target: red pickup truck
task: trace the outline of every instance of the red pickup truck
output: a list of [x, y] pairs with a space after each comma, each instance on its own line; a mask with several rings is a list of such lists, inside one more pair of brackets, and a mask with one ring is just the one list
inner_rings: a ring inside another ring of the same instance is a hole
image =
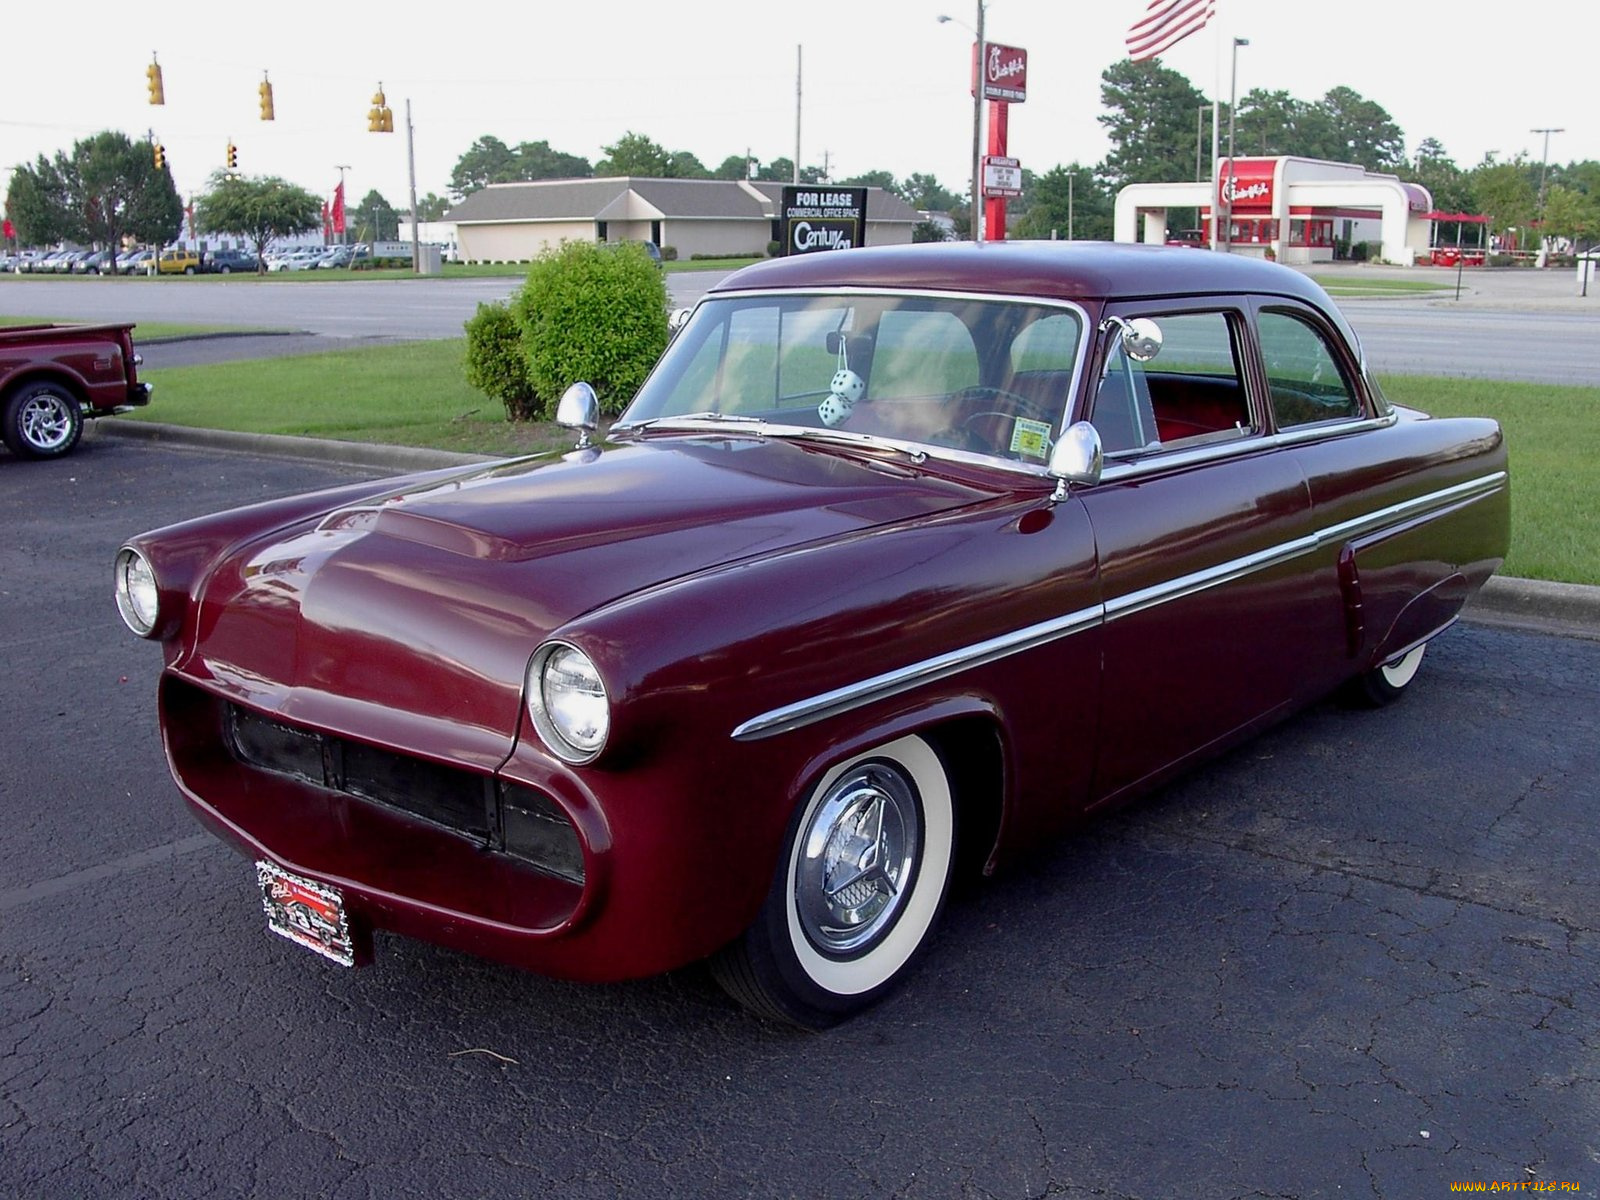
[[80, 440], [85, 420], [124, 412], [149, 403], [152, 386], [137, 380], [137, 368], [143, 359], [133, 351], [132, 324], [42, 324], [0, 327], [0, 437], [15, 456], [36, 459], [56, 458], [70, 453]]

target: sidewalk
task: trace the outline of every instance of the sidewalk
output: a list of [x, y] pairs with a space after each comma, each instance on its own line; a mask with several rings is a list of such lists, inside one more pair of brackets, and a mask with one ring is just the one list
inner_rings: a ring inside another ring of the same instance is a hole
[[1576, 267], [1526, 268], [1463, 268], [1460, 273], [1461, 298], [1455, 298], [1458, 276], [1456, 269], [1432, 267], [1403, 267], [1364, 263], [1337, 262], [1295, 266], [1296, 270], [1325, 282], [1333, 280], [1354, 285], [1364, 280], [1398, 280], [1436, 285], [1438, 293], [1403, 293], [1366, 297], [1338, 297], [1340, 304], [1377, 300], [1408, 299], [1420, 304], [1472, 307], [1485, 309], [1504, 308], [1520, 311], [1566, 311], [1600, 315], [1600, 286], [1592, 280], [1586, 296], [1580, 296]]
[[[470, 455], [421, 448], [200, 429], [146, 422], [98, 421], [88, 424], [87, 436], [108, 436], [258, 455], [271, 455], [332, 463], [397, 474], [496, 461], [492, 456]], [[1471, 623], [1550, 635], [1600, 640], [1600, 587], [1498, 577], [1490, 581], [1469, 603], [1461, 618]]]

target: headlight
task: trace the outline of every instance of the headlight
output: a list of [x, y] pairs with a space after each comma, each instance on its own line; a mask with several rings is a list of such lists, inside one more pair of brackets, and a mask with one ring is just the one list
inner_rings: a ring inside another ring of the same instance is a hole
[[135, 633], [142, 637], [150, 637], [155, 627], [158, 615], [158, 588], [154, 573], [147, 559], [138, 551], [130, 547], [125, 547], [119, 551], [115, 563], [115, 593], [117, 608], [126, 625]]
[[585, 653], [568, 643], [550, 642], [536, 651], [529, 665], [527, 684], [528, 706], [533, 722], [545, 744], [562, 759], [575, 765], [589, 762], [596, 758], [604, 746], [609, 730], [609, 700], [597, 668]]

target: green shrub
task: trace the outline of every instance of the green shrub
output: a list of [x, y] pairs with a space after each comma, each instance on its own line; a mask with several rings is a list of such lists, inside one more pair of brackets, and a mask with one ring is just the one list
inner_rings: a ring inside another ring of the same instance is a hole
[[675, 246], [668, 245], [660, 247], [660, 251], [662, 256], [662, 260], [668, 262], [677, 261], [679, 254]]
[[510, 303], [520, 329], [529, 378], [542, 414], [552, 415], [561, 394], [572, 383], [583, 379], [593, 386], [606, 415], [616, 415], [627, 405], [668, 342], [667, 294], [663, 272], [639, 246], [601, 247], [589, 242], [571, 242], [543, 252], [531, 265], [526, 282]]
[[522, 332], [512, 310], [504, 303], [480, 303], [474, 316], [465, 323], [467, 339], [465, 356], [466, 380], [470, 386], [503, 403], [510, 421], [530, 420], [539, 415], [534, 388], [530, 380], [522, 343]]

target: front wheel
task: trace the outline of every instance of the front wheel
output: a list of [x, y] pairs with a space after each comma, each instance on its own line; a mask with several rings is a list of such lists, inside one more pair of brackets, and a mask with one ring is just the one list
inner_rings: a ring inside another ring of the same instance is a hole
[[1401, 655], [1365, 673], [1351, 682], [1347, 695], [1357, 703], [1369, 707], [1379, 707], [1392, 703], [1401, 698], [1417, 674], [1427, 645], [1425, 641]]
[[795, 816], [767, 898], [754, 925], [710, 962], [714, 977], [732, 997], [760, 1016], [813, 1029], [827, 1028], [882, 999], [901, 980], [929, 938], [943, 906], [950, 879], [955, 835], [954, 802], [947, 772], [934, 749], [921, 737], [907, 736], [855, 757], [825, 773]]
[[82, 413], [76, 397], [59, 384], [40, 382], [21, 386], [6, 401], [0, 424], [0, 435], [13, 454], [23, 458], [46, 459], [64, 456], [76, 446], [81, 436], [83, 425]]

